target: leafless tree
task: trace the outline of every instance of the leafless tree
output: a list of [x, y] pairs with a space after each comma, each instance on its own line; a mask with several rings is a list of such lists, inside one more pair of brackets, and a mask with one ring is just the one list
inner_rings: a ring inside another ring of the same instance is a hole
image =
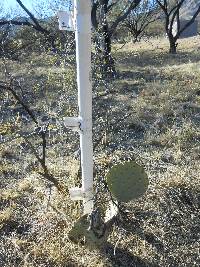
[[[179, 39], [181, 34], [194, 22], [197, 16], [200, 12], [200, 3], [198, 4], [196, 9], [189, 21], [182, 27], [181, 28], [180, 17], [180, 11], [183, 6], [186, 2], [186, 0], [176, 0], [172, 1], [168, 0], [156, 0], [158, 4], [162, 10], [164, 14], [165, 22], [165, 28], [166, 34], [168, 38], [170, 46], [169, 53], [175, 54], [177, 51], [177, 44], [178, 46], [177, 40]], [[175, 33], [174, 33], [173, 29], [176, 22], [177, 24], [177, 29]]]
[[111, 0], [113, 1], [105, 0], [93, 0], [92, 11], [92, 21], [93, 25], [96, 30], [101, 36], [100, 49], [103, 52], [104, 71], [112, 73], [115, 72], [114, 63], [113, 59], [111, 55], [111, 39], [113, 35], [117, 29], [120, 23], [124, 21], [131, 12], [133, 10], [137, 7], [141, 0], [131, 0], [133, 1], [127, 0], [123, 1], [119, 0]]
[[27, 14], [29, 16], [30, 20], [28, 18], [23, 20], [18, 20], [12, 19], [6, 20], [8, 19], [1, 19], [0, 22], [0, 26], [5, 25], [9, 25], [7, 24], [14, 25], [18, 25], [29, 26], [40, 32], [44, 34], [48, 35], [51, 33], [45, 28], [44, 28], [38, 20], [39, 19], [36, 19], [32, 12], [31, 13], [22, 2], [21, 0], [16, 0], [16, 1], [20, 6]]
[[[92, 21], [94, 28], [102, 35], [101, 42], [101, 48], [103, 56], [103, 60], [105, 72], [109, 71], [112, 72], [114, 71], [114, 62], [111, 56], [111, 39], [119, 24], [124, 21], [133, 9], [135, 9], [141, 0], [115, 0], [109, 1], [111, 0], [92, 0]], [[35, 16], [23, 3], [21, 0], [16, 0], [16, 1], [22, 9], [29, 17], [22, 20], [14, 19], [0, 19], [0, 26], [7, 25], [28, 26], [34, 29], [38, 32], [44, 35], [47, 41], [54, 47], [55, 45], [55, 37], [51, 30], [46, 27], [44, 23], [37, 18]]]
[[[58, 24], [57, 19], [55, 15], [55, 11], [57, 11], [59, 6], [63, 3], [63, 0], [58, 0], [54, 2], [54, 5], [48, 1], [44, 1], [46, 5], [42, 6], [36, 4], [38, 3], [35, 1], [31, 12], [26, 6], [25, 6], [21, 0], [16, 0], [16, 4], [17, 2], [20, 9], [16, 11], [20, 14], [5, 15], [1, 14], [0, 17], [0, 39], [2, 34], [5, 41], [5, 29], [11, 34], [8, 37], [6, 42], [10, 44], [12, 43], [12, 46], [8, 45], [4, 42], [4, 57], [7, 50], [9, 50], [8, 57], [11, 57], [13, 59], [17, 58], [20, 51], [29, 50], [33, 50], [40, 51], [52, 49], [52, 50], [62, 54], [68, 46], [71, 50], [74, 46], [74, 38], [73, 33], [60, 31], [58, 29]], [[17, 46], [13, 45], [13, 41], [17, 41]], [[2, 52], [3, 43], [1, 41], [0, 46]], [[25, 13], [25, 15], [20, 16], [21, 12]], [[18, 39], [24, 42], [18, 42]], [[14, 36], [12, 33], [14, 31]], [[0, 52], [0, 57], [2, 54]]]
[[140, 41], [140, 40], [144, 35], [149, 25], [159, 19], [159, 12], [158, 5], [156, 1], [157, 0], [144, 0], [140, 2], [140, 3], [136, 8], [131, 11], [127, 18], [124, 22], [125, 27], [127, 28], [131, 35], [134, 43], [135, 42]]

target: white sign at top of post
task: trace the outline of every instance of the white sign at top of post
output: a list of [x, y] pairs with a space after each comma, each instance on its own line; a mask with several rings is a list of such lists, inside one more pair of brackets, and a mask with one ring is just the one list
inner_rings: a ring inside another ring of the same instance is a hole
[[75, 30], [74, 23], [74, 12], [72, 11], [58, 11], [58, 16], [59, 26], [59, 30], [75, 31], [73, 30]]

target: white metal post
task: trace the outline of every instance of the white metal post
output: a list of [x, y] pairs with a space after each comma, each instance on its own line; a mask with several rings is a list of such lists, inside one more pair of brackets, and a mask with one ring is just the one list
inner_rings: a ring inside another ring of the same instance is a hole
[[81, 131], [80, 132], [81, 165], [82, 171], [82, 191], [84, 210], [84, 214], [88, 214], [92, 212], [93, 206], [93, 155], [92, 132], [92, 92], [91, 69], [91, 0], [75, 0], [74, 3], [75, 33], [76, 45], [77, 76], [78, 92], [78, 98], [79, 114]]
[[92, 92], [91, 69], [91, 0], [74, 0], [74, 11], [73, 18], [71, 12], [62, 11], [58, 12], [59, 26], [61, 30], [71, 30], [75, 29], [76, 49], [77, 75], [78, 95], [79, 117], [68, 117], [64, 118], [64, 125], [80, 133], [81, 164], [82, 176], [82, 188], [73, 188], [69, 189], [72, 200], [83, 200], [84, 214], [90, 214], [93, 209], [93, 155], [92, 132]]

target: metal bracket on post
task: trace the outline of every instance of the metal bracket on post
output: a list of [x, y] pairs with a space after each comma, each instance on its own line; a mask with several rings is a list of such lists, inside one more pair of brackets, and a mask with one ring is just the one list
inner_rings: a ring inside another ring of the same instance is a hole
[[70, 196], [72, 200], [77, 201], [83, 201], [84, 211], [85, 214], [90, 214], [91, 212], [91, 203], [89, 202], [93, 201], [93, 188], [87, 190], [89, 191], [84, 191], [84, 189], [83, 188], [75, 187], [70, 189], [69, 190]]
[[78, 187], [74, 187], [74, 188], [69, 189], [70, 196], [72, 200], [84, 200], [84, 199], [92, 196], [92, 192], [90, 191], [85, 192], [83, 189]]

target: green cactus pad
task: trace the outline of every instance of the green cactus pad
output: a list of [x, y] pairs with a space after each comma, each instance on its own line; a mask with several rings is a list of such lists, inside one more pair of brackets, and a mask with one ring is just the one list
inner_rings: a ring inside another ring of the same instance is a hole
[[132, 161], [133, 162], [127, 162], [113, 166], [106, 176], [107, 185], [113, 196], [114, 197], [119, 201], [123, 202], [127, 202], [134, 199], [142, 196], [146, 191], [148, 187], [148, 178], [143, 167]]

